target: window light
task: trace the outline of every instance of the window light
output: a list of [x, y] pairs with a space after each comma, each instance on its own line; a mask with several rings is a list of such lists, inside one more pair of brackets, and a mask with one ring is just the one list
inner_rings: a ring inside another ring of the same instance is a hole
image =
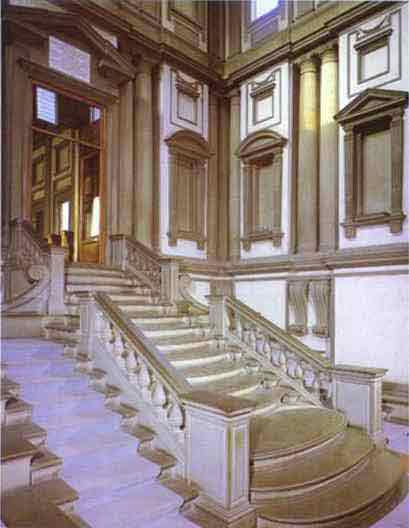
[[277, 7], [279, 3], [279, 0], [254, 0], [253, 5], [253, 14], [252, 18], [253, 20], [258, 18], [262, 16], [271, 11]]
[[69, 231], [70, 225], [70, 201], [66, 201], [61, 204], [60, 213], [60, 231]]
[[54, 92], [38, 86], [36, 88], [36, 96], [37, 118], [38, 119], [42, 120], [55, 125], [57, 124], [57, 94]]
[[100, 232], [100, 197], [99, 196], [95, 197], [94, 197], [92, 205], [91, 227], [90, 231], [90, 235], [91, 237], [95, 237], [99, 236]]

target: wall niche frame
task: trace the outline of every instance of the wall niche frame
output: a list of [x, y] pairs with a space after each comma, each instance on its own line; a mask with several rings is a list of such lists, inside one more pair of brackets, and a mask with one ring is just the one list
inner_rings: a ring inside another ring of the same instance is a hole
[[176, 246], [179, 239], [195, 241], [199, 250], [205, 250], [206, 239], [207, 175], [208, 161], [212, 155], [207, 141], [194, 131], [186, 130], [179, 130], [165, 140], [169, 150], [169, 172], [170, 178], [169, 195], [169, 228], [168, 237], [170, 246]]
[[[342, 126], [345, 132], [344, 140], [345, 152], [345, 218], [342, 224], [347, 239], [356, 238], [357, 228], [365, 226], [380, 225], [389, 225], [390, 233], [397, 234], [402, 231], [402, 225], [406, 216], [402, 209], [403, 173], [403, 135], [404, 131], [403, 122], [404, 111], [408, 104], [408, 93], [403, 91], [388, 90], [369, 88], [364, 91], [333, 117]], [[368, 176], [365, 169], [365, 159], [369, 156], [365, 151], [365, 141], [375, 133], [383, 133], [385, 138], [384, 148], [391, 150], [385, 151], [385, 157], [390, 157], [390, 162], [384, 175], [384, 195], [385, 206], [380, 210], [368, 210], [368, 199], [365, 192]]]
[[[282, 199], [283, 153], [284, 148], [287, 143], [287, 139], [270, 129], [264, 129], [251, 134], [242, 141], [236, 154], [240, 158], [243, 169], [243, 207], [244, 211], [243, 218], [243, 236], [241, 240], [245, 251], [250, 251], [252, 243], [262, 241], [272, 241], [274, 247], [280, 247], [284, 234], [282, 230]], [[271, 204], [271, 211], [266, 210], [262, 204], [263, 200], [267, 205]]]

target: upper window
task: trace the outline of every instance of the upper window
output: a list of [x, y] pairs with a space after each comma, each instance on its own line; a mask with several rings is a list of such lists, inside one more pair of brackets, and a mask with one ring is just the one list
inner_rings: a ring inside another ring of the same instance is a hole
[[252, 5], [252, 21], [259, 18], [273, 10], [278, 6], [280, 0], [253, 0]]
[[57, 125], [57, 96], [55, 92], [46, 89], [38, 86], [36, 88], [36, 113], [37, 119], [56, 125]]

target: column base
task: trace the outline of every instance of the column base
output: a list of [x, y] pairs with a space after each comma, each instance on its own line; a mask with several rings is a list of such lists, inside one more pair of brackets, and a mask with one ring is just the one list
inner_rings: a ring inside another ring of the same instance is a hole
[[207, 514], [217, 519], [217, 528], [256, 528], [256, 511], [250, 504], [246, 503], [231, 509], [227, 509], [216, 503], [211, 499], [202, 494], [195, 502], [194, 507], [205, 515]]

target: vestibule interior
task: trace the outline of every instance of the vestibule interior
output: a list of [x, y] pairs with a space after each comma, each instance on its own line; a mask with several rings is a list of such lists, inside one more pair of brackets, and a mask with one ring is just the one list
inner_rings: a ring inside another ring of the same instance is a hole
[[49, 87], [33, 84], [33, 93], [31, 200], [31, 217], [35, 229], [41, 238], [52, 239], [68, 249], [70, 261], [100, 262], [102, 250], [101, 235], [101, 202], [103, 157], [104, 153], [102, 132], [103, 112], [101, 108], [58, 92]]

